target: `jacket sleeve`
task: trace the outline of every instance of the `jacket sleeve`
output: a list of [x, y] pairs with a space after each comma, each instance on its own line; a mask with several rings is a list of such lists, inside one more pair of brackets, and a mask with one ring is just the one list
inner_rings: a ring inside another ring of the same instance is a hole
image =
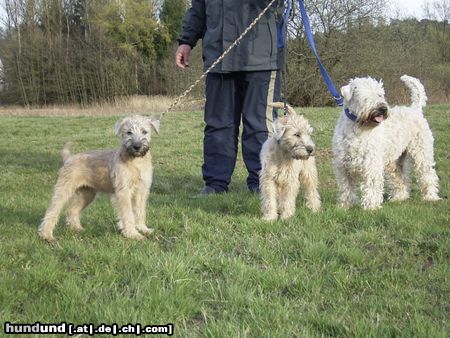
[[183, 20], [182, 31], [178, 39], [179, 44], [188, 44], [193, 48], [196, 44], [198, 40], [202, 38], [205, 32], [206, 28], [206, 19], [205, 4], [205, 0], [192, 0], [191, 8], [187, 12]]

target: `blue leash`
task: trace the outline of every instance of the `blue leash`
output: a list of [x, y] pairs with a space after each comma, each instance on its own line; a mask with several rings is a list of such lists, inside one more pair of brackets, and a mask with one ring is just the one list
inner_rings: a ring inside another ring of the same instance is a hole
[[286, 35], [287, 28], [287, 24], [289, 19], [289, 15], [291, 11], [291, 0], [289, 0], [285, 1], [286, 4], [285, 9], [281, 18], [280, 23], [278, 29], [278, 48], [282, 49], [285, 47], [287, 34]]
[[[314, 38], [312, 32], [308, 15], [306, 9], [304, 5], [303, 0], [298, 0], [299, 7], [301, 16], [305, 30], [306, 37], [313, 53], [315, 56], [321, 73], [327, 85], [329, 90], [338, 106], [343, 106], [343, 99], [340, 94], [336, 89], [331, 78], [322, 63], [316, 48]], [[282, 49], [285, 45], [285, 34], [284, 33], [287, 28], [287, 23], [289, 14], [291, 7], [290, 1], [287, 1], [288, 5], [284, 12], [280, 26], [280, 31], [278, 31], [283, 33], [278, 35], [278, 46]]]
[[287, 104], [287, 84], [286, 86], [287, 78], [287, 52], [284, 48], [286, 43], [287, 37], [287, 25], [289, 17], [291, 10], [291, 0], [285, 0], [285, 9], [282, 16], [279, 27], [278, 36], [278, 48], [283, 50], [283, 65], [281, 73], [282, 88], [283, 96], [284, 111], [284, 115], [287, 115], [288, 111]]
[[331, 78], [322, 63], [317, 51], [310, 24], [309, 18], [306, 9], [304, 5], [303, 0], [298, 0], [301, 15], [304, 26], [307, 39], [314, 54], [323, 77], [327, 85], [330, 92], [334, 98], [338, 106], [343, 106], [343, 99], [339, 93], [336, 89]]

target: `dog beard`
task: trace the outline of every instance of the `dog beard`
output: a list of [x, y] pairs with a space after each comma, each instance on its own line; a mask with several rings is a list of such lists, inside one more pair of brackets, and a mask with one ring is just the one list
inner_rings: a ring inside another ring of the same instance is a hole
[[309, 159], [310, 155], [298, 154], [291, 156], [296, 160], [305, 160]]
[[132, 157], [143, 157], [148, 153], [149, 149], [149, 147], [143, 147], [137, 151], [135, 150], [131, 147], [127, 148], [127, 153]]
[[290, 151], [291, 157], [297, 160], [305, 160], [309, 158], [310, 156], [311, 155], [307, 154], [306, 149], [304, 153], [300, 147], [292, 147]]
[[386, 106], [381, 106], [379, 107], [374, 109], [370, 111], [366, 119], [363, 123], [369, 123], [374, 125], [378, 125], [380, 124], [388, 118], [389, 114], [388, 110]]

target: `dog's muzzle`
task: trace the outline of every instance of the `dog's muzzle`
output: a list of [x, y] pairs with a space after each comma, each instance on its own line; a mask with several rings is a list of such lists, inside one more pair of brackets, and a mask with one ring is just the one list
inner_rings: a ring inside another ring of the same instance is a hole
[[136, 143], [132, 143], [127, 149], [127, 153], [128, 152], [130, 156], [137, 157], [142, 157], [146, 155], [149, 149], [149, 147], [145, 145], [141, 142], [134, 142]]
[[313, 156], [315, 151], [315, 148], [314, 147], [309, 145], [310, 146], [306, 146], [305, 148], [309, 156]]
[[385, 105], [380, 105], [372, 112], [370, 117], [370, 121], [378, 124], [384, 121], [388, 116], [388, 107]]
[[310, 145], [308, 145], [303, 148], [303, 147], [295, 149], [294, 150], [292, 153], [292, 157], [297, 160], [307, 160], [309, 157], [314, 156], [315, 152], [315, 147]]

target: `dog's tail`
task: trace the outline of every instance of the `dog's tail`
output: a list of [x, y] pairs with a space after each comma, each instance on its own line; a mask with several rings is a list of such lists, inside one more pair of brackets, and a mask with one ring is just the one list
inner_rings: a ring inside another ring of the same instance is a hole
[[72, 144], [69, 142], [65, 144], [61, 152], [61, 155], [64, 163], [67, 159], [71, 157], [71, 148]]
[[[284, 109], [284, 103], [282, 102], [273, 102], [268, 104], [270, 105], [268, 106], [279, 109]], [[296, 112], [293, 107], [288, 104], [286, 104], [287, 112], [287, 114], [292, 115], [296, 115]]]
[[418, 108], [420, 109], [426, 106], [427, 100], [425, 89], [423, 85], [420, 81], [419, 79], [407, 75], [403, 75], [400, 79], [404, 82], [407, 87], [409, 88], [411, 96], [411, 107]]

